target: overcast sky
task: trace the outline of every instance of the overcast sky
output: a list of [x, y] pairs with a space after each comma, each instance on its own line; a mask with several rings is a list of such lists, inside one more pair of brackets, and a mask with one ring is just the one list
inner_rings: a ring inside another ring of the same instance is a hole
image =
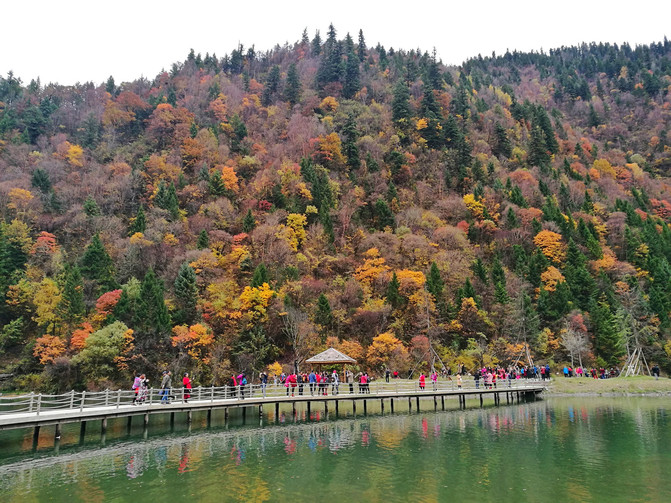
[[118, 83], [143, 76], [151, 79], [162, 69], [169, 69], [173, 62], [184, 61], [191, 47], [203, 54], [209, 52], [221, 57], [241, 43], [246, 47], [254, 44], [258, 52], [299, 40], [305, 27], [311, 39], [318, 28], [323, 35], [332, 21], [341, 39], [348, 31], [355, 37], [361, 27], [369, 46], [381, 43], [387, 48], [437, 50], [438, 57], [448, 64], [459, 64], [471, 56], [504, 53], [506, 49], [537, 50], [594, 41], [637, 44], [645, 44], [671, 36], [671, 0], [610, 1], [596, 0], [566, 0], [544, 1], [512, 0], [374, 1], [370, 0], [292, 1], [165, 0], [161, 1], [133, 0], [100, 1], [88, 0], [14, 0], [2, 3], [0, 31], [0, 73], [4, 76], [11, 70], [26, 83], [39, 76], [43, 84], [50, 82], [65, 84], [89, 81], [101, 83], [111, 74]]

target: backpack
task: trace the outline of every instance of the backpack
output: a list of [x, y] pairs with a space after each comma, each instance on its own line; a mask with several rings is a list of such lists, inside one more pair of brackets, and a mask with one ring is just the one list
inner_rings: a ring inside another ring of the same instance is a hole
[[243, 385], [247, 385], [247, 381], [246, 378], [243, 377], [241, 384], [241, 385], [245, 386]]

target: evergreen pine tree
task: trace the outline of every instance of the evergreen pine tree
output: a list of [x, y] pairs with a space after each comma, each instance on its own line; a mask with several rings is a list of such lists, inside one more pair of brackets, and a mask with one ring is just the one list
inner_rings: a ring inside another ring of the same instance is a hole
[[136, 233], [144, 233], [146, 229], [146, 218], [144, 210], [143, 205], [140, 205], [136, 214], [136, 216], [133, 220], [129, 228], [129, 235], [133, 236], [132, 235]]
[[256, 226], [256, 221], [252, 213], [251, 209], [249, 209], [243, 220], [242, 224], [242, 228], [243, 232], [248, 233], [252, 231]]
[[364, 62], [366, 53], [366, 45], [363, 32], [360, 28], [358, 36], [358, 42], [357, 53], [359, 61], [362, 63]]
[[201, 250], [209, 247], [209, 237], [208, 233], [204, 228], [200, 233], [197, 242], [197, 249]]
[[89, 217], [94, 217], [102, 215], [100, 209], [94, 198], [90, 194], [85, 201], [83, 205], [83, 209], [85, 214]]
[[347, 119], [343, 127], [342, 134], [344, 137], [344, 141], [342, 144], [342, 152], [345, 156], [347, 160], [347, 164], [350, 170], [358, 170], [360, 166], [359, 150], [357, 145], [358, 133], [356, 126], [356, 121], [353, 114], [349, 114]]
[[165, 343], [171, 327], [171, 318], [167, 307], [165, 303], [163, 283], [156, 275], [151, 267], [142, 281], [134, 315], [134, 324], [136, 328], [135, 337], [136, 349], [148, 359], [155, 362], [161, 353], [160, 346]]
[[318, 297], [317, 304], [317, 308], [315, 316], [315, 322], [324, 327], [329, 328], [333, 322], [333, 317], [331, 307], [327, 297], [323, 293]]
[[196, 307], [198, 295], [197, 278], [195, 270], [186, 262], [181, 265], [174, 283], [174, 289], [177, 302], [180, 309], [176, 317], [178, 322], [190, 325], [194, 323], [197, 313]]
[[377, 223], [377, 227], [379, 230], [383, 230], [387, 227], [395, 228], [395, 218], [393, 213], [384, 199], [378, 198], [375, 204], [375, 214]]
[[502, 156], [508, 159], [512, 154], [512, 147], [506, 131], [504, 127], [498, 122], [496, 122], [495, 127], [495, 144], [492, 150], [495, 156]]
[[395, 272], [394, 271], [392, 278], [387, 287], [385, 296], [386, 298], [386, 302], [392, 306], [395, 309], [401, 306], [403, 301], [403, 298], [400, 293], [400, 283]]
[[487, 271], [483, 262], [479, 256], [471, 267], [471, 269], [476, 277], [485, 285], [489, 282], [488, 281]]
[[605, 361], [607, 365], [618, 365], [619, 357], [624, 354], [624, 348], [621, 335], [618, 331], [616, 321], [610, 306], [603, 295], [598, 301], [594, 300], [590, 308], [590, 320], [594, 337], [594, 347], [596, 356], [600, 357]]
[[343, 97], [347, 99], [352, 99], [361, 88], [359, 65], [359, 60], [353, 51], [348, 52], [345, 67], [344, 79], [342, 93]]
[[409, 88], [403, 80], [399, 80], [396, 84], [394, 88], [392, 104], [392, 120], [399, 126], [404, 127], [408, 127], [411, 116], [410, 99], [410, 95]]
[[210, 176], [208, 184], [208, 188], [210, 193], [215, 196], [219, 196], [223, 195], [226, 191], [222, 176], [222, 172], [216, 168]]
[[427, 291], [433, 296], [435, 301], [437, 302], [441, 299], [444, 287], [444, 282], [441, 277], [440, 272], [436, 263], [432, 262], [428, 276], [426, 281]]
[[260, 263], [255, 269], [253, 275], [251, 283], [251, 288], [256, 288], [261, 286], [265, 283], [270, 283], [269, 274], [266, 267], [264, 263]]
[[65, 270], [65, 274], [62, 297], [58, 308], [64, 320], [70, 324], [74, 324], [81, 320], [85, 313], [86, 309], [84, 302], [83, 289], [83, 281], [80, 270], [76, 265], [71, 266], [67, 266]]
[[284, 100], [288, 102], [292, 107], [300, 101], [301, 89], [301, 84], [297, 69], [296, 64], [292, 63], [289, 67], [287, 74], [287, 78], [284, 93]]
[[97, 283], [99, 288], [99, 293], [102, 293], [113, 290], [119, 286], [114, 278], [115, 270], [113, 261], [100, 240], [99, 234], [95, 234], [90, 243], [85, 250], [81, 260], [81, 272], [84, 277]]
[[266, 82], [262, 96], [262, 104], [266, 106], [270, 105], [275, 94], [279, 86], [280, 80], [280, 67], [277, 65], [273, 65], [267, 77]]

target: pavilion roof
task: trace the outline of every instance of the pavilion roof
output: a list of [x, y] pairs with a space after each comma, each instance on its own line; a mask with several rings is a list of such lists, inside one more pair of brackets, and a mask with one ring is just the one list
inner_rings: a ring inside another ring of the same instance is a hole
[[306, 363], [315, 364], [331, 364], [352, 363], [356, 363], [356, 360], [348, 356], [333, 348], [328, 348], [328, 349], [306, 360]]

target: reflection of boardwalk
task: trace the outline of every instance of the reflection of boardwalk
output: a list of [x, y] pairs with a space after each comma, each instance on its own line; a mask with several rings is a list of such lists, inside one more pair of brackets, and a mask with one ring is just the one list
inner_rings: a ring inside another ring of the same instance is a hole
[[244, 417], [249, 407], [255, 407], [261, 415], [265, 406], [274, 406], [277, 418], [281, 404], [289, 404], [295, 413], [297, 403], [305, 403], [308, 413], [315, 403], [328, 414], [330, 402], [338, 415], [340, 404], [344, 401], [350, 402], [356, 415], [357, 403], [365, 414], [370, 400], [378, 401], [383, 412], [387, 404], [393, 413], [396, 401], [408, 399], [409, 409], [415, 401], [416, 409], [420, 411], [420, 399], [433, 399], [434, 409], [438, 409], [439, 398], [443, 410], [445, 399], [456, 398], [459, 402], [459, 406], [465, 408], [467, 399], [478, 398], [481, 406], [485, 397], [493, 398], [495, 404], [500, 404], [502, 394], [507, 403], [535, 396], [543, 391], [544, 384], [537, 381], [513, 381], [509, 387], [507, 382], [500, 382], [498, 388], [476, 388], [471, 384], [458, 389], [454, 381], [442, 381], [423, 389], [419, 389], [416, 382], [398, 380], [390, 383], [372, 383], [368, 389], [341, 384], [339, 393], [326, 395], [311, 392], [307, 384], [290, 388], [279, 386], [269, 386], [264, 390], [259, 386], [246, 386], [242, 389], [225, 387], [193, 388], [189, 402], [184, 402], [178, 394], [170, 404], [161, 404], [159, 390], [149, 390], [147, 401], [139, 405], [132, 405], [133, 392], [124, 390], [95, 393], [81, 392], [72, 392], [61, 395], [28, 395], [16, 397], [0, 397], [0, 429], [35, 428], [35, 436], [39, 435], [39, 427], [49, 425], [56, 425], [55, 437], [60, 437], [60, 425], [64, 423], [80, 422], [83, 436], [87, 421], [101, 420], [103, 435], [109, 418], [127, 417], [130, 425], [133, 416], [142, 416], [145, 426], [149, 421], [149, 415], [171, 413], [171, 423], [177, 413], [186, 413], [186, 421], [190, 423], [192, 411], [206, 411], [209, 425], [212, 410], [223, 408], [227, 417], [230, 408], [241, 408]]

